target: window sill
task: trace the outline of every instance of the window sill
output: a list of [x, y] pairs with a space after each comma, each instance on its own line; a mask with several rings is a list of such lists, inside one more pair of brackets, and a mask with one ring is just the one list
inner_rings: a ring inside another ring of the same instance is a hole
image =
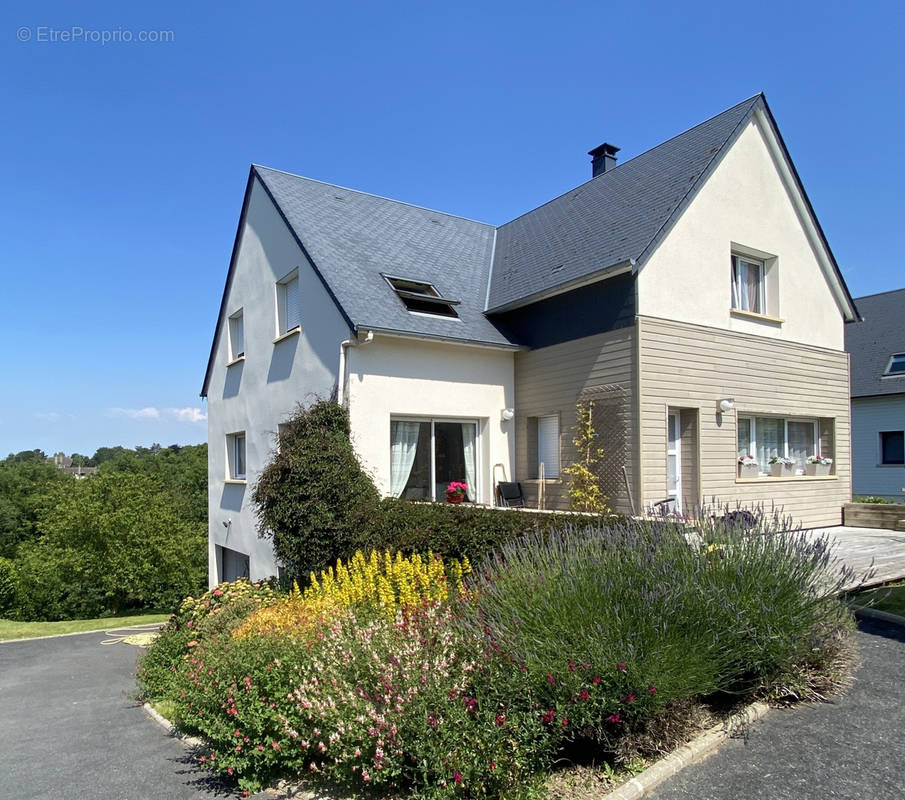
[[247, 480], [243, 478], [242, 479], [236, 478], [228, 478], [223, 482], [228, 485], [247, 485]]
[[735, 482], [738, 484], [751, 484], [766, 483], [789, 482], [830, 481], [839, 479], [837, 475], [833, 474], [832, 475], [816, 476], [800, 475], [796, 475], [785, 477], [761, 476], [754, 478], [746, 478], [736, 477]]
[[226, 366], [228, 368], [239, 363], [244, 362], [245, 358], [244, 353], [227, 362]]
[[886, 468], [901, 469], [905, 467], [905, 463], [880, 463], [876, 464], [876, 468]]
[[737, 317], [776, 325], [780, 325], [784, 323], [784, 319], [770, 315], [747, 311], [739, 309], [731, 308], [730, 310], [730, 314]]
[[561, 478], [557, 477], [558, 478], [548, 478], [543, 480], [535, 478], [533, 479], [526, 479], [519, 482], [532, 485], [537, 485], [541, 483], [548, 484], [562, 484], [563, 482]]
[[297, 326], [283, 333], [278, 336], [273, 340], [273, 344], [277, 344], [282, 341], [287, 339], [300, 333], [300, 326]]

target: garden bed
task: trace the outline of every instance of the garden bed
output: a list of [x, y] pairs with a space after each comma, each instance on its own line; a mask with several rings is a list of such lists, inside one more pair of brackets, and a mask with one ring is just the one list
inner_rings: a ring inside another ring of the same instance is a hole
[[466, 559], [444, 563], [439, 558], [371, 553], [323, 573], [304, 590], [285, 595], [244, 582], [223, 586], [185, 604], [144, 658], [137, 677], [145, 699], [166, 701], [183, 731], [203, 736], [210, 747], [201, 762], [249, 792], [289, 777], [357, 796], [384, 793], [416, 798], [487, 797], [528, 798], [556, 792], [562, 764], [594, 764], [618, 777], [689, 739], [699, 729], [688, 709], [720, 708], [726, 699], [820, 697], [834, 685], [844, 670], [851, 615], [825, 582], [832, 565], [825, 544], [775, 527], [761, 516], [754, 537], [723, 521], [710, 524], [700, 545], [690, 546], [681, 525], [632, 521], [538, 533], [501, 545], [473, 570]]

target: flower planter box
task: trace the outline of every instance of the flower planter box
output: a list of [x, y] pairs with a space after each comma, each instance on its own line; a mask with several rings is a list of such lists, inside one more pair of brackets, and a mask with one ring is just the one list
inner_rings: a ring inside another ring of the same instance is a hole
[[446, 502], [452, 504], [461, 504], [465, 498], [465, 494], [453, 493], [446, 493]]
[[744, 479], [754, 479], [759, 477], [760, 473], [760, 466], [756, 463], [747, 464], [739, 463], [739, 478]]
[[772, 477], [793, 477], [794, 472], [792, 467], [777, 463], [770, 465]]
[[828, 464], [809, 463], [805, 465], [805, 474], [808, 476], [826, 476], [830, 474], [830, 465]]

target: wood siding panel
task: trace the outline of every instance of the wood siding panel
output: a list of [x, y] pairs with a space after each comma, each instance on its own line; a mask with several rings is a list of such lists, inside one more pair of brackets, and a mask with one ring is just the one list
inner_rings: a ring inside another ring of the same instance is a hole
[[[623, 387], [621, 411], [629, 425], [625, 463], [635, 492], [632, 464], [633, 439], [632, 408], [632, 387], [635, 368], [634, 326], [530, 351], [516, 353], [515, 359], [516, 433], [515, 479], [522, 482], [528, 504], [534, 506], [537, 502], [537, 483], [529, 480], [534, 471], [530, 458], [537, 453], [529, 434], [529, 418], [557, 413], [560, 420], [561, 465], [565, 466], [575, 460], [575, 450], [572, 444], [575, 408], [582, 391], [601, 386], [617, 385]], [[565, 510], [569, 508], [566, 480], [545, 482], [546, 508]], [[629, 512], [631, 507], [624, 489], [610, 501], [615, 510]]]
[[[699, 408], [700, 494], [708, 501], [713, 497], [732, 504], [776, 503], [797, 520], [809, 526], [841, 524], [841, 506], [851, 498], [851, 468], [848, 359], [847, 353], [643, 316], [639, 323], [640, 425], [640, 456], [642, 460], [642, 499], [644, 504], [666, 497], [666, 408]], [[835, 476], [830, 479], [761, 480], [747, 483], [737, 481], [737, 440], [736, 421], [738, 413], [786, 415], [833, 419], [835, 426]], [[735, 411], [718, 416], [716, 409], [718, 399], [735, 398]]]

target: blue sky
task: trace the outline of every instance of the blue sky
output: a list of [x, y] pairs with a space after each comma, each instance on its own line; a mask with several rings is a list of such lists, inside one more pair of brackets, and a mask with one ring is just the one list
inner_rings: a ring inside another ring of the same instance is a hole
[[[3, 83], [0, 141], [5, 179], [0, 204], [0, 330], [7, 352], [0, 386], [0, 455], [32, 447], [91, 453], [99, 446], [205, 441], [204, 405], [198, 398], [250, 162], [254, 162], [493, 223], [502, 223], [589, 178], [588, 150], [605, 140], [619, 145], [624, 160], [762, 90], [768, 100], [854, 296], [905, 287], [902, 131], [905, 127], [901, 33], [905, 24], [902, 4], [782, 3], [407, 2], [127, 3], [8, 3], [0, 33]], [[138, 42], [141, 31], [165, 31], [169, 42]]]

